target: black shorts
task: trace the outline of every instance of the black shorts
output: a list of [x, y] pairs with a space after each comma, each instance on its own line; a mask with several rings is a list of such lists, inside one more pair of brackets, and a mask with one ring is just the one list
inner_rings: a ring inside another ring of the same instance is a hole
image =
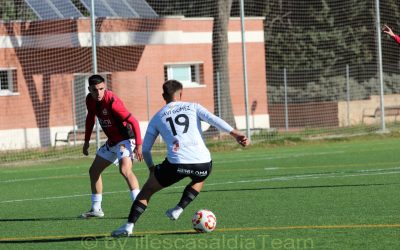
[[210, 174], [212, 169], [212, 161], [207, 163], [193, 164], [174, 164], [170, 163], [166, 158], [160, 165], [156, 165], [154, 173], [157, 180], [163, 187], [167, 187], [173, 184], [178, 182], [186, 177], [190, 177], [193, 182], [201, 182], [205, 180]]

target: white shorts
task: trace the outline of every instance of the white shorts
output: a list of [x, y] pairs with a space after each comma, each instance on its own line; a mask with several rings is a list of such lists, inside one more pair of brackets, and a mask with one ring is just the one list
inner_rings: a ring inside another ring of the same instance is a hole
[[135, 146], [134, 141], [129, 139], [130, 140], [124, 140], [111, 147], [106, 143], [98, 149], [97, 154], [97, 155], [118, 166], [121, 159], [125, 157], [129, 157], [133, 160], [134, 159], [134, 155], [133, 151]]

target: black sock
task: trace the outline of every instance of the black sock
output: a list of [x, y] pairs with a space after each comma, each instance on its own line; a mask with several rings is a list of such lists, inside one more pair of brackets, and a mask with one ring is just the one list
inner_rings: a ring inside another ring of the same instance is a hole
[[183, 194], [179, 203], [178, 202], [178, 206], [184, 209], [185, 208], [194, 200], [199, 193], [195, 190], [189, 185], [184, 189], [184, 190]]
[[141, 215], [145, 210], [148, 207], [142, 203], [138, 200], [135, 200], [132, 205], [131, 208], [130, 213], [128, 218], [128, 222], [131, 223], [135, 223]]

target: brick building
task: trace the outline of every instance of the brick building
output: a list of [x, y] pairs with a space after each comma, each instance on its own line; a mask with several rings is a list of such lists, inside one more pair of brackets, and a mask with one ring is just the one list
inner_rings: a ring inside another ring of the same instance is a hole
[[[74, 19], [33, 21], [19, 22], [0, 22], [0, 105], [3, 111], [0, 117], [0, 150], [52, 146], [57, 132], [80, 128], [84, 125], [85, 109], [84, 99], [87, 92], [87, 78], [92, 70], [91, 27], [90, 18], [76, 18]], [[96, 20], [97, 38], [97, 52], [98, 72], [106, 76], [109, 86], [124, 102], [127, 107], [139, 120], [144, 134], [148, 120], [164, 103], [161, 97], [161, 86], [166, 78], [179, 78], [185, 83], [184, 100], [198, 102], [210, 110], [214, 111], [212, 49], [212, 36], [213, 20], [209, 18], [166, 17], [158, 19], [137, 19], [105, 18]], [[249, 104], [258, 103], [251, 119], [251, 125], [258, 128], [269, 128], [269, 120], [267, 104], [263, 18], [246, 18], [246, 43], [248, 68]], [[230, 92], [235, 120], [239, 129], [245, 129], [245, 115], [240, 18], [231, 18], [229, 26], [229, 48]]]

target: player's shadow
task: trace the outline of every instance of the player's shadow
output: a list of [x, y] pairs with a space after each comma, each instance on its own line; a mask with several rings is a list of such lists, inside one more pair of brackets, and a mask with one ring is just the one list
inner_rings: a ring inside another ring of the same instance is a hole
[[111, 237], [112, 236], [98, 235], [100, 236], [95, 236], [91, 237], [85, 236], [67, 237], [63, 238], [51, 238], [31, 239], [23, 239], [19, 240], [17, 239], [13, 240], [4, 239], [0, 240], [0, 244], [8, 244], [35, 243], [47, 243], [62, 242], [81, 241], [81, 242], [88, 241], [93, 241], [97, 240]]
[[[63, 221], [82, 220], [91, 220], [89, 219], [85, 219], [77, 217], [52, 217], [50, 218], [0, 218], [0, 222], [31, 222], [54, 221]], [[126, 217], [108, 217], [106, 218], [98, 218], [101, 220], [108, 220], [113, 219], [111, 220], [118, 219], [126, 219]]]
[[158, 235], [184, 235], [199, 234], [198, 232], [194, 231], [179, 231], [181, 232], [177, 231], [179, 232], [170, 232], [158, 233]]
[[[220, 189], [204, 190], [200, 191], [203, 193], [222, 192], [230, 192], [251, 191], [272, 190], [279, 190], [300, 189], [309, 189], [330, 188], [339, 188], [360, 187], [381, 186], [400, 185], [400, 183], [371, 183], [369, 184], [354, 184], [332, 185], [321, 185], [299, 186], [294, 186], [272, 187], [268, 187], [246, 188], [242, 188], [224, 189]], [[180, 193], [181, 193], [181, 191], [175, 191], [171, 192], [166, 192], [163, 194]]]
[[[110, 235], [94, 235], [92, 236], [84, 236], [62, 237], [51, 237], [51, 236], [38, 239], [28, 239], [30, 238], [24, 239], [0, 239], [0, 244], [13, 244], [34, 243], [45, 243], [66, 242], [70, 242], [79, 241], [83, 244], [91, 245], [90, 242], [95, 242], [99, 240], [107, 241], [112, 240], [116, 240], [120, 238], [115, 238]], [[128, 237], [130, 238], [141, 238], [146, 237], [143, 235], [135, 235], [133, 236]]]

